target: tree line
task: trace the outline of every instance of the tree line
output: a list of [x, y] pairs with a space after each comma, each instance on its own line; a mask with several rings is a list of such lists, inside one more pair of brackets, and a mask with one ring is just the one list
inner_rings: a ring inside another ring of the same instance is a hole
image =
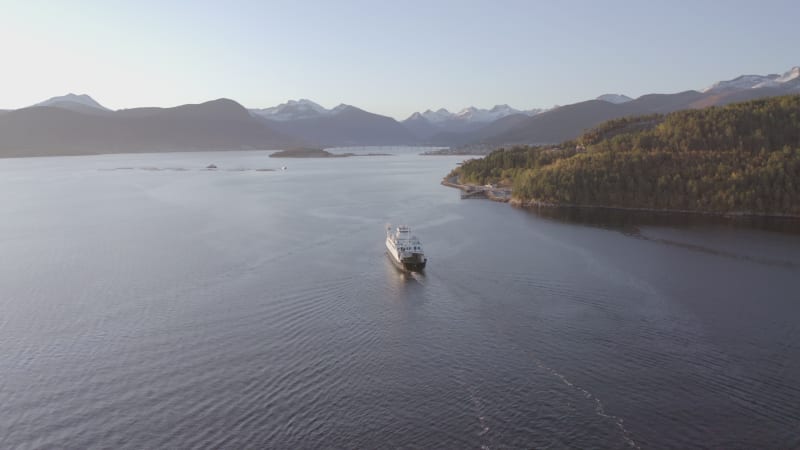
[[496, 150], [484, 158], [467, 162], [452, 172], [464, 182], [477, 184], [502, 183], [513, 186], [513, 197], [524, 202], [531, 201], [549, 204], [680, 210], [703, 212], [800, 215], [800, 95], [763, 99], [719, 107], [681, 111], [665, 115], [652, 115], [616, 119], [605, 123], [575, 139], [554, 147], [535, 147], [523, 146]]

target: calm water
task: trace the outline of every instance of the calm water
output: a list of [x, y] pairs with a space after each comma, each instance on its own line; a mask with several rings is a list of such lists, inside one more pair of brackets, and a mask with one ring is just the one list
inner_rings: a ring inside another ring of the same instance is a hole
[[[612, 220], [535, 214], [488, 201], [460, 200], [458, 192], [437, 183], [463, 157], [424, 157], [395, 149], [395, 156], [310, 160], [274, 160], [260, 152], [136, 155], [0, 160], [0, 448], [603, 448], [799, 448], [800, 444], [800, 235], [768, 229], [686, 221]], [[424, 275], [404, 275], [382, 253], [385, 223], [409, 223], [426, 246], [430, 265]], [[287, 171], [254, 171], [285, 166]], [[218, 171], [201, 170], [213, 162]]]

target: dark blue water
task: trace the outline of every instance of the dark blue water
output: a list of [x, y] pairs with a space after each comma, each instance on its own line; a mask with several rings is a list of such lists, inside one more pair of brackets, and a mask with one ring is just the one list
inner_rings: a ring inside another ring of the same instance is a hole
[[[769, 227], [723, 223], [534, 213], [487, 201], [459, 199], [458, 192], [438, 184], [461, 157], [419, 157], [409, 150], [392, 149], [393, 156], [279, 161], [259, 152], [105, 156], [0, 160], [0, 448], [791, 448], [800, 446], [800, 240], [794, 224]], [[385, 223], [408, 223], [425, 244], [430, 264], [422, 276], [399, 273], [383, 253]], [[213, 162], [217, 171], [201, 170]]]

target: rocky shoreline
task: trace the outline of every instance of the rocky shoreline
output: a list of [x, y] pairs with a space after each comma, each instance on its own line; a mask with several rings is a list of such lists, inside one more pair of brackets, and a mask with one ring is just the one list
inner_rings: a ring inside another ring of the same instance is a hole
[[800, 215], [780, 214], [763, 214], [751, 212], [723, 212], [645, 208], [633, 208], [614, 206], [592, 205], [562, 204], [551, 203], [534, 200], [523, 200], [512, 197], [511, 188], [482, 186], [471, 184], [460, 183], [457, 176], [443, 178], [442, 185], [462, 190], [462, 198], [484, 198], [494, 201], [508, 203], [512, 206], [527, 209], [534, 209], [545, 208], [554, 209], [561, 208], [606, 210], [648, 213], [696, 215], [730, 218], [750, 218], [748, 217], [800, 220]]

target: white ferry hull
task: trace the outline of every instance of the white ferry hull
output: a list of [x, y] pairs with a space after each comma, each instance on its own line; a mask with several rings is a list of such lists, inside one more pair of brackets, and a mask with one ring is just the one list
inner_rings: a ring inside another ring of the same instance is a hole
[[412, 256], [400, 257], [391, 248], [387, 248], [387, 253], [392, 262], [400, 268], [409, 271], [422, 271], [426, 266], [427, 261], [424, 255], [417, 253], [410, 255]]

